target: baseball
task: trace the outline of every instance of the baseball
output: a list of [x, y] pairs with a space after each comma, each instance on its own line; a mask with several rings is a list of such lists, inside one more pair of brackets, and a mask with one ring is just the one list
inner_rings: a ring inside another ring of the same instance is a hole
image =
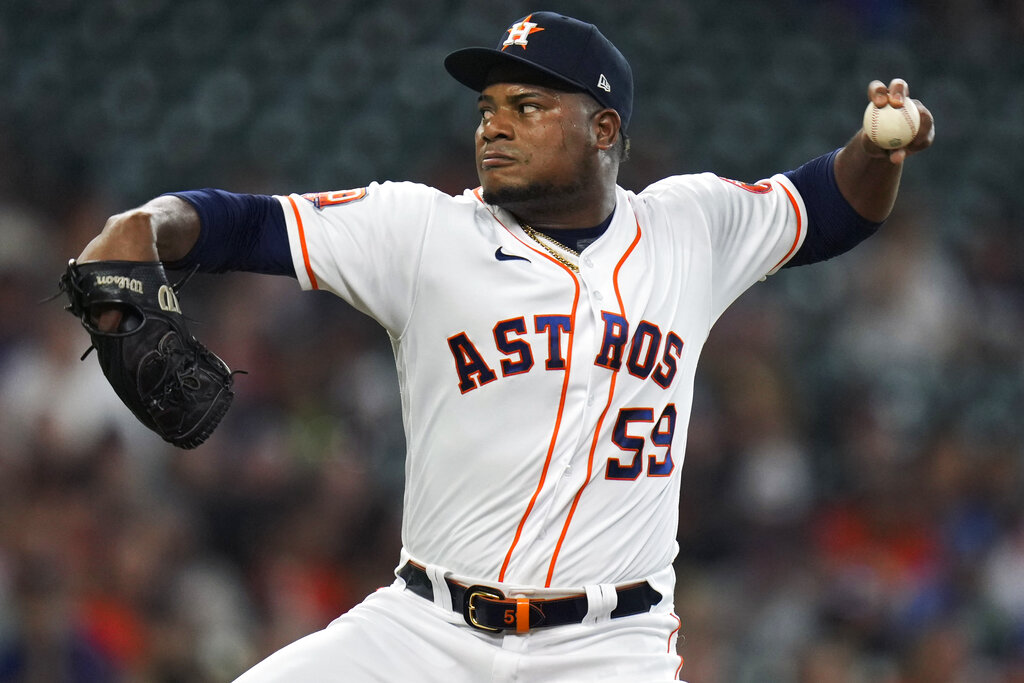
[[889, 105], [879, 108], [872, 103], [868, 104], [863, 120], [863, 128], [872, 142], [885, 149], [897, 149], [907, 146], [917, 134], [920, 126], [920, 112], [912, 100], [906, 99], [902, 108], [894, 108]]

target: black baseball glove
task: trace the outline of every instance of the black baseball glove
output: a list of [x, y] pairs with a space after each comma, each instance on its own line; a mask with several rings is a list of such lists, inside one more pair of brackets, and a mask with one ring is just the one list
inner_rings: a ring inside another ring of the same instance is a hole
[[[160, 262], [100, 261], [79, 264], [72, 258], [58, 285], [71, 302], [66, 309], [79, 318], [93, 341], [83, 358], [95, 347], [104, 374], [119, 397], [141, 422], [171, 444], [187, 450], [206, 441], [226, 413], [233, 398], [233, 373], [224, 362], [191, 335], [181, 312], [176, 293], [181, 284], [171, 286]], [[107, 332], [97, 328], [94, 315], [108, 308], [120, 309], [123, 318], [116, 330]]]

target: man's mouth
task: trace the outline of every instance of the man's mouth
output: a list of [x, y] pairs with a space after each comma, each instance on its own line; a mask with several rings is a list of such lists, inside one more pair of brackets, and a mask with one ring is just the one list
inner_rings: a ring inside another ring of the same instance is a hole
[[504, 167], [515, 163], [515, 159], [511, 155], [496, 151], [486, 151], [481, 155], [480, 162], [481, 168], [487, 169]]

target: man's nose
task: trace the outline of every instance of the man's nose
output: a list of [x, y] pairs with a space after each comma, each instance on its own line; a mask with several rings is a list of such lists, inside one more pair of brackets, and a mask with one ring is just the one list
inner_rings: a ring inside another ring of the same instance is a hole
[[499, 138], [504, 138], [509, 139], [514, 137], [514, 129], [508, 117], [499, 112], [492, 113], [489, 117], [482, 120], [480, 126], [481, 137], [488, 142]]

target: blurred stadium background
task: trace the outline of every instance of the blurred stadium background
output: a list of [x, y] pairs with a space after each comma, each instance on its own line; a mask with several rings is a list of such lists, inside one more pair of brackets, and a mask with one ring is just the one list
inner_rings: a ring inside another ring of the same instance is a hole
[[[201, 337], [243, 375], [235, 406], [213, 439], [194, 452], [175, 452], [138, 427], [110, 391], [92, 358], [78, 362], [88, 337], [50, 296], [64, 265], [111, 215], [164, 191], [206, 186], [265, 193], [341, 189], [377, 179], [416, 179], [452, 192], [476, 185], [471, 163], [475, 98], [445, 74], [440, 60], [451, 48], [492, 43], [511, 20], [539, 8], [522, 2], [287, 0], [3, 0], [0, 20], [0, 681], [227, 681], [272, 650], [325, 624], [389, 578], [398, 557], [403, 444], [396, 380], [386, 336], [376, 325], [330, 296], [300, 295], [293, 281], [240, 274], [197, 279], [181, 296]], [[671, 173], [706, 170], [754, 181], [839, 146], [858, 128], [868, 81], [903, 76], [938, 119], [938, 144], [907, 164], [900, 206], [879, 237], [831, 263], [788, 271], [749, 291], [721, 320], [704, 352], [682, 481], [677, 609], [682, 619], [683, 677], [693, 683], [774, 681], [808, 683], [1020, 683], [1024, 678], [1024, 192], [1024, 5], [1018, 0], [856, 0], [552, 2], [545, 6], [597, 22], [633, 62], [637, 85], [632, 154], [621, 183], [634, 190]]]

